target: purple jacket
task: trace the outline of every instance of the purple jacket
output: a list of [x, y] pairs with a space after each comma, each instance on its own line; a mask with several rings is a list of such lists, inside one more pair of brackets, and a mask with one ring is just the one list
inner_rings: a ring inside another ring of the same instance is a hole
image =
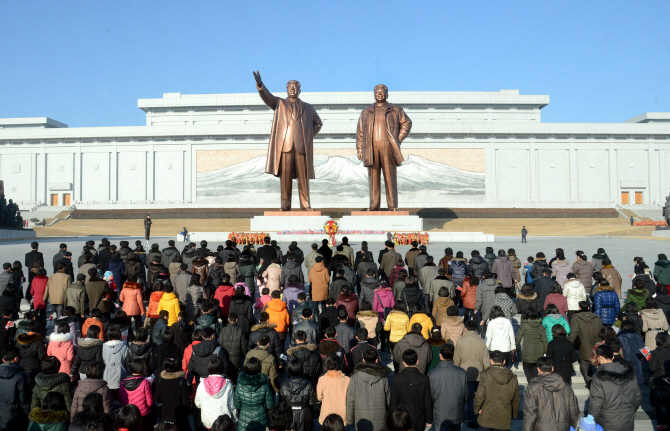
[[393, 294], [393, 289], [388, 287], [384, 288], [379, 288], [374, 291], [374, 297], [373, 310], [378, 312], [380, 321], [384, 322], [384, 308], [393, 308], [395, 304], [395, 300]]
[[288, 309], [289, 315], [292, 315], [293, 310], [298, 303], [298, 295], [300, 292], [304, 292], [304, 285], [300, 283], [288, 282], [285, 287], [283, 293], [283, 300], [286, 304]]

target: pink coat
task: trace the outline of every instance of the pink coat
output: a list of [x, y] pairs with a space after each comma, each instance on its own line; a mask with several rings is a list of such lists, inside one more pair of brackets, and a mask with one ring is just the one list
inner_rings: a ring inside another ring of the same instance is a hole
[[59, 372], [70, 375], [71, 366], [75, 356], [75, 352], [73, 342], [73, 337], [71, 333], [62, 334], [52, 333], [49, 338], [50, 340], [47, 350], [47, 355], [56, 357], [60, 360], [61, 364]]
[[388, 288], [379, 288], [374, 291], [374, 297], [373, 310], [378, 312], [380, 321], [384, 322], [384, 308], [393, 308], [395, 304], [395, 300], [393, 294], [393, 289], [386, 287]]
[[119, 299], [123, 304], [122, 310], [129, 316], [143, 315], [145, 310], [142, 295], [142, 287], [139, 283], [131, 282], [125, 282], [121, 291]]
[[260, 310], [262, 310], [268, 302], [272, 299], [270, 295], [261, 295], [257, 300], [255, 305], [255, 309]]
[[566, 297], [563, 294], [551, 293], [545, 299], [544, 309], [546, 310], [547, 305], [551, 303], [555, 304], [558, 308], [560, 313], [563, 317], [567, 319], [568, 306]]
[[42, 309], [46, 309], [46, 304], [43, 298], [48, 280], [48, 277], [43, 275], [35, 275], [31, 284], [31, 293], [33, 296], [33, 301], [34, 309], [38, 310]]
[[[151, 413], [151, 408], [154, 404], [152, 391], [150, 382], [142, 376], [133, 376], [123, 380], [119, 390], [118, 398], [121, 406], [132, 404], [138, 407], [142, 416], [145, 416]], [[142, 379], [138, 386], [137, 379]]]

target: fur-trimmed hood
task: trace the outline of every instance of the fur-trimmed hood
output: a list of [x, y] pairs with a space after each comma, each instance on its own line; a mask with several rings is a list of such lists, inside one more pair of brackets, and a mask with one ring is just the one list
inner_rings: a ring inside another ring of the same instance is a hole
[[317, 350], [317, 346], [313, 344], [309, 343], [310, 344], [304, 344], [298, 345], [288, 349], [287, 351], [287, 355], [291, 355], [297, 351], [302, 349], [306, 349], [310, 351], [315, 351]]
[[177, 379], [181, 377], [185, 377], [185, 373], [182, 371], [172, 372], [168, 372], [164, 370], [163, 370], [160, 375], [162, 379], [169, 380]]
[[461, 324], [463, 324], [463, 318], [460, 316], [445, 316], [442, 321], [442, 326], [457, 326]]
[[29, 419], [34, 422], [40, 424], [64, 423], [67, 424], [69, 423], [69, 412], [64, 410], [60, 411], [44, 410], [39, 407], [35, 407], [37, 408], [32, 409], [29, 415]]
[[81, 348], [88, 348], [103, 344], [103, 340], [98, 339], [86, 338], [79, 338], [78, 341], [78, 346]]
[[386, 366], [379, 364], [370, 364], [363, 362], [361, 362], [355, 365], [354, 374], [358, 373], [362, 373], [366, 374], [373, 379], [363, 379], [368, 383], [374, 383], [388, 376], [389, 370]]
[[136, 289], [140, 290], [142, 289], [142, 285], [139, 283], [127, 281], [123, 284], [122, 288], [124, 289], [128, 288], [129, 289]]
[[[429, 345], [438, 347], [443, 345], [446, 344], [446, 341], [442, 339], [437, 340], [435, 339], [430, 338], [427, 340]], [[449, 317], [453, 317], [455, 316], [451, 316]]]
[[263, 323], [261, 324], [257, 324], [251, 327], [251, 332], [260, 331], [258, 330], [265, 329], [276, 329], [277, 325], [278, 324], [272, 323]]
[[331, 354], [335, 354], [342, 348], [340, 344], [336, 340], [332, 339], [325, 339], [320, 342], [318, 346], [318, 352], [322, 355], [326, 356]]
[[70, 378], [68, 374], [64, 373], [48, 374], [40, 373], [35, 376], [35, 385], [41, 389], [46, 392], [52, 391], [54, 388], [60, 384], [65, 383], [69, 384]]
[[17, 336], [16, 341], [23, 346], [27, 346], [33, 343], [38, 341], [42, 341], [42, 337], [39, 333], [35, 333], [30, 332], [26, 333], [21, 333]]
[[529, 296], [525, 296], [520, 291], [517, 295], [517, 299], [522, 299], [526, 301], [531, 301], [535, 300], [538, 296], [537, 293], [533, 292], [533, 294]]
[[53, 342], [57, 342], [61, 343], [66, 342], [72, 342], [74, 338], [72, 334], [70, 333], [61, 334], [57, 333], [52, 333], [49, 337], [49, 341]]
[[359, 317], [379, 317], [379, 312], [372, 310], [368, 310], [364, 311], [359, 311], [356, 315], [357, 319]]
[[598, 286], [598, 289], [597, 287], [596, 292], [610, 291], [614, 291], [614, 289], [610, 286]]
[[619, 363], [613, 362], [607, 364], [603, 364], [599, 366], [595, 376], [600, 380], [613, 383], [619, 386], [623, 386], [627, 383], [636, 379], [634, 366], [630, 364], [623, 365]]

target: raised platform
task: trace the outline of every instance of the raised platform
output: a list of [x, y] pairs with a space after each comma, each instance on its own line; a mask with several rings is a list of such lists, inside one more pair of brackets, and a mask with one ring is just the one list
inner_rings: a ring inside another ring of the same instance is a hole
[[417, 215], [398, 215], [394, 212], [380, 212], [385, 215], [379, 215], [374, 212], [364, 212], [366, 215], [357, 215], [343, 216], [339, 222], [339, 229], [344, 230], [359, 230], [363, 231], [370, 230], [380, 230], [392, 232], [410, 232], [423, 230], [423, 220]]
[[250, 231], [269, 232], [278, 232], [288, 230], [322, 230], [324, 225], [330, 218], [327, 216], [320, 215], [317, 211], [303, 213], [295, 212], [289, 212], [267, 211], [274, 215], [255, 216], [250, 221]]
[[[481, 232], [428, 232], [429, 236], [429, 243], [448, 242], [464, 242], [491, 243], [495, 242], [495, 235], [491, 234], [485, 234]], [[308, 244], [315, 243], [320, 244], [322, 239], [328, 239], [327, 234], [290, 234], [284, 235], [274, 231], [269, 232], [272, 238], [280, 242], [296, 241], [302, 244]], [[189, 232], [188, 241], [198, 243], [204, 239], [211, 243], [222, 243], [226, 241], [230, 232]], [[338, 244], [343, 236], [347, 236], [350, 243], [357, 244], [363, 241], [383, 243], [387, 240], [387, 234], [339, 234], [335, 236]], [[178, 235], [175, 239], [179, 244], [183, 241], [183, 237]]]
[[401, 210], [397, 211], [352, 211], [350, 216], [409, 216], [410, 212], [407, 210]]
[[38, 237], [35, 231], [31, 229], [0, 229], [0, 241], [7, 240], [31, 239]]
[[302, 210], [294, 210], [290, 211], [264, 211], [264, 216], [269, 216], [273, 217], [280, 216], [300, 216], [298, 217], [307, 216], [321, 216], [321, 211], [313, 210], [308, 211]]

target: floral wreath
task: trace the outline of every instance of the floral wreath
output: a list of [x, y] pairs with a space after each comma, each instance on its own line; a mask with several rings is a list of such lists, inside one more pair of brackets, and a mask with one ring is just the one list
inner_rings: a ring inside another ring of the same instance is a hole
[[324, 224], [324, 232], [329, 235], [331, 242], [331, 246], [336, 246], [335, 234], [339, 231], [339, 226], [337, 222], [331, 219]]

